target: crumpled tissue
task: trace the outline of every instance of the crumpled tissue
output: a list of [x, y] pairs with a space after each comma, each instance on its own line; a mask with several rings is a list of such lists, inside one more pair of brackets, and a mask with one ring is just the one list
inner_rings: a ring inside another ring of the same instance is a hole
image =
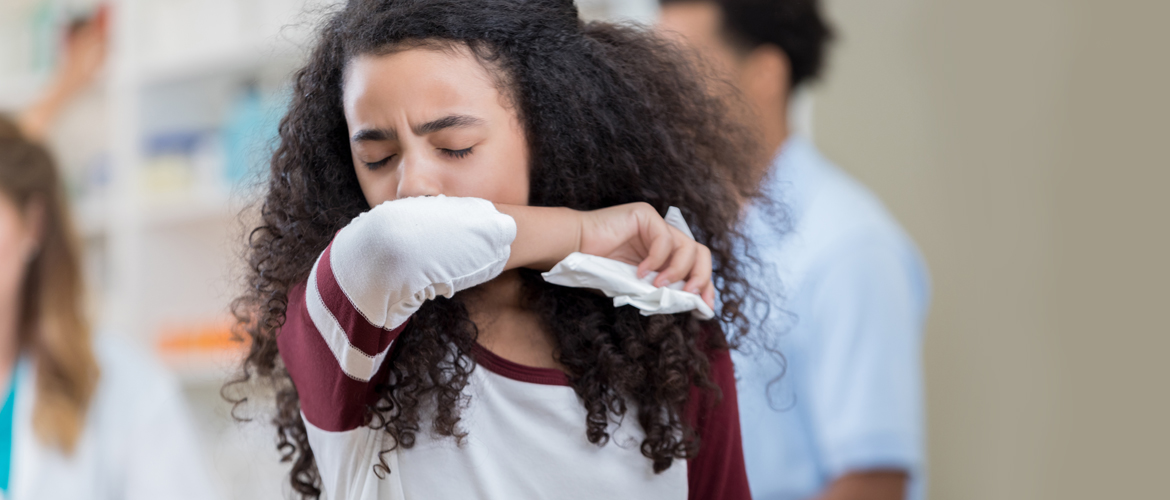
[[[613, 299], [614, 308], [630, 304], [639, 309], [642, 315], [673, 314], [689, 311], [700, 319], [714, 318], [714, 312], [699, 295], [683, 291], [684, 281], [679, 281], [660, 288], [651, 284], [658, 273], [653, 271], [643, 278], [637, 278], [637, 266], [607, 258], [575, 252], [558, 263], [549, 271], [542, 274], [545, 281], [560, 286], [597, 289]], [[670, 207], [664, 219], [671, 225], [692, 239], [695, 239], [677, 207]]]

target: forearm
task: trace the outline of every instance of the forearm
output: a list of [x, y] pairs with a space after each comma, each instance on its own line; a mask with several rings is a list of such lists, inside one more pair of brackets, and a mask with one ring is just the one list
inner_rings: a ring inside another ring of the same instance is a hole
[[385, 202], [355, 219], [336, 236], [329, 250], [339, 286], [363, 314], [380, 328], [397, 328], [424, 302], [438, 296], [447, 296], [491, 280], [506, 270], [520, 268], [548, 270], [575, 251], [613, 259], [639, 266], [640, 277], [651, 271], [659, 271], [656, 287], [683, 280], [712, 305], [714, 292], [711, 283], [710, 251], [672, 229], [648, 203], [634, 203], [590, 211], [579, 211], [557, 207], [537, 207], [495, 204], [481, 198], [421, 197]]
[[46, 91], [41, 98], [17, 117], [18, 125], [26, 138], [38, 142], [44, 142], [53, 123], [68, 103], [91, 83], [104, 64], [108, 43], [108, 6], [100, 6], [89, 19], [69, 30], [63, 41], [62, 65], [58, 67]]
[[539, 207], [495, 204], [498, 211], [513, 218], [516, 225], [516, 236], [511, 245], [510, 257], [504, 269], [529, 268], [546, 271], [552, 268], [555, 264], [580, 248], [581, 223], [580, 212], [565, 208], [555, 207]]
[[53, 122], [75, 92], [64, 83], [58, 82], [53, 84], [39, 100], [21, 112], [17, 117], [17, 123], [26, 139], [35, 142], [45, 142]]
[[833, 481], [818, 500], [901, 500], [905, 498], [907, 479], [907, 475], [904, 471], [896, 470], [877, 470], [847, 473]]
[[289, 311], [279, 339], [281, 354], [301, 395], [302, 409], [311, 423], [329, 431], [343, 431], [357, 428], [373, 395], [370, 382], [383, 364], [392, 344], [413, 314], [429, 299], [453, 294], [496, 277], [507, 267], [539, 265], [572, 252], [576, 244], [573, 211], [567, 209], [506, 206], [496, 207], [482, 199], [433, 197], [403, 199], [384, 203], [359, 216], [339, 232], [317, 260], [307, 282], [290, 290]]

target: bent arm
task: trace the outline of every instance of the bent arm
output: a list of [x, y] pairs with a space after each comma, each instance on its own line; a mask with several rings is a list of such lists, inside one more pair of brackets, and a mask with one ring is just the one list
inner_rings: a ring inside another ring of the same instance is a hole
[[379, 328], [393, 329], [403, 324], [425, 301], [440, 296], [447, 297], [495, 278], [503, 271], [522, 267], [546, 270], [578, 249], [581, 229], [581, 212], [559, 207], [536, 207], [496, 204], [477, 198], [424, 197], [403, 199], [384, 203], [361, 215], [339, 232], [330, 246], [318, 261], [314, 271], [320, 273], [324, 259], [328, 256], [328, 266], [338, 285], [362, 315]]
[[[277, 339], [281, 356], [298, 393], [307, 431], [324, 487], [332, 498], [376, 498], [387, 483], [376, 481], [370, 471], [382, 448], [383, 434], [365, 427], [368, 406], [377, 400], [375, 382], [386, 378], [388, 353], [412, 316], [427, 301], [439, 296], [447, 297], [495, 278], [504, 270], [522, 267], [546, 269], [589, 243], [592, 252], [623, 252], [647, 266], [662, 266], [672, 250], [683, 244], [670, 238], [667, 224], [646, 204], [633, 204], [589, 213], [560, 208], [495, 205], [483, 199], [436, 197], [402, 199], [384, 203], [360, 215], [340, 231], [315, 262], [307, 281], [289, 290], [286, 317]], [[709, 277], [710, 263], [703, 268]]]
[[438, 296], [448, 296], [491, 279], [504, 270], [516, 232], [514, 219], [497, 211], [490, 202], [481, 199], [436, 197], [403, 199], [384, 203], [357, 217], [338, 233], [317, 259], [306, 282], [290, 289], [286, 320], [277, 339], [281, 356], [299, 392], [303, 413], [309, 422], [326, 431], [339, 432], [355, 428], [363, 424], [366, 406], [374, 401], [373, 384], [392, 346], [410, 318], [425, 302]]
[[672, 236], [672, 230], [650, 205], [634, 203], [585, 213], [565, 208], [498, 205], [482, 199], [437, 196], [402, 199], [386, 202], [360, 215], [340, 230], [315, 263], [306, 284], [290, 291], [285, 324], [279, 338], [281, 353], [301, 395], [303, 412], [313, 424], [330, 431], [357, 427], [372, 396], [369, 382], [379, 373], [391, 346], [410, 318], [425, 302], [439, 296], [447, 297], [490, 280], [505, 270], [522, 267], [548, 269], [575, 251], [626, 259], [648, 271], [669, 266], [659, 273], [658, 281], [682, 279], [689, 275], [710, 289], [710, 260], [691, 239]]
[[492, 279], [508, 268], [551, 264], [576, 250], [579, 227], [576, 211], [560, 208], [505, 206], [474, 198], [427, 197], [402, 199], [384, 203], [364, 213], [340, 230], [315, 262], [307, 282], [290, 290], [286, 321], [278, 340], [281, 354], [299, 392], [306, 419], [322, 429], [338, 432], [361, 426], [366, 407], [375, 397], [370, 383], [380, 371], [393, 344], [411, 316], [427, 301], [439, 296], [448, 297]]

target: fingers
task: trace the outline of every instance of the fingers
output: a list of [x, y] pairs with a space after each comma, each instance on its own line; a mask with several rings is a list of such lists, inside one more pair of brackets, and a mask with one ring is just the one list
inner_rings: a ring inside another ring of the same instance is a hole
[[655, 286], [665, 286], [671, 283], [682, 280], [691, 274], [695, 266], [699, 246], [695, 242], [684, 237], [677, 229], [671, 228], [672, 239], [675, 244], [668, 265], [660, 271], [653, 284]]
[[714, 308], [715, 288], [712, 279], [712, 255], [709, 248], [685, 236], [679, 230], [672, 227], [649, 205], [639, 204], [644, 206], [635, 207], [631, 215], [635, 217], [638, 228], [638, 238], [646, 249], [645, 258], [638, 264], [637, 275], [640, 279], [652, 271], [658, 271], [659, 275], [653, 282], [653, 286], [665, 286], [675, 282], [686, 280], [683, 290], [700, 296], [710, 307]]
[[712, 257], [709, 249], [704, 245], [689, 240], [690, 246], [695, 249], [693, 265], [689, 271], [689, 277], [683, 289], [688, 292], [698, 294], [710, 308], [715, 309], [715, 289], [712, 277]]
[[649, 241], [649, 250], [646, 257], [638, 266], [637, 274], [639, 278], [645, 277], [650, 271], [662, 268], [673, 252], [675, 244], [671, 229], [656, 212], [650, 209], [650, 214], [636, 212], [635, 216], [639, 217], [640, 232], [644, 241]]
[[643, 214], [643, 239], [649, 241], [649, 251], [647, 256], [638, 266], [638, 276], [643, 277], [654, 269], [660, 273], [653, 282], [653, 286], [664, 286], [686, 279], [683, 290], [700, 295], [711, 305], [714, 300], [714, 289], [711, 281], [712, 273], [712, 262], [710, 250], [704, 245], [698, 243], [682, 234], [678, 229], [671, 227], [655, 212], [651, 214]]
[[712, 263], [710, 250], [704, 245], [692, 242], [692, 246], [695, 250], [695, 256], [693, 264], [689, 272], [689, 278], [684, 286], [684, 290], [693, 293], [699, 294], [704, 290], [705, 286], [711, 282], [712, 272]]

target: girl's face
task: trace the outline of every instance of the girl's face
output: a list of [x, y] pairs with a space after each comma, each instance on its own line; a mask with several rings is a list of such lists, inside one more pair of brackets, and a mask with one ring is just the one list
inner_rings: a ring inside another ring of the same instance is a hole
[[365, 197], [371, 207], [383, 202], [407, 197], [440, 195], [483, 198], [497, 203], [526, 205], [528, 201], [528, 147], [522, 125], [506, 97], [499, 92], [491, 75], [468, 49], [442, 50], [431, 48], [415, 48], [384, 55], [355, 56], [347, 65], [343, 87], [343, 101], [355, 171]]

